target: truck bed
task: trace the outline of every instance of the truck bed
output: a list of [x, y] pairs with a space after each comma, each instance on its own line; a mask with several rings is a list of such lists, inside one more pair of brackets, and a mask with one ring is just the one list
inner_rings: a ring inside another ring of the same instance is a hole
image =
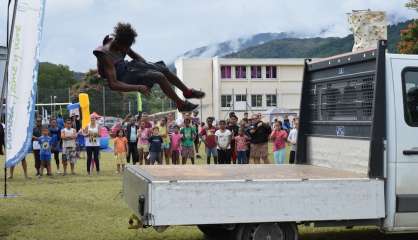
[[385, 214], [384, 207], [384, 181], [376, 179], [369, 179], [366, 175], [345, 171], [309, 165], [209, 165], [165, 166], [135, 166], [129, 165], [125, 171], [123, 188], [124, 198], [128, 205], [142, 220], [145, 225], [160, 226], [173, 225], [218, 224], [256, 222], [297, 221], [354, 220], [383, 218]]

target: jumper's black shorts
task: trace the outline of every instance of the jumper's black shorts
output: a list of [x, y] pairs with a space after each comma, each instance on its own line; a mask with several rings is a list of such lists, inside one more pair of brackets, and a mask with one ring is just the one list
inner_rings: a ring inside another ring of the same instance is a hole
[[131, 61], [124, 61], [119, 63], [115, 66], [117, 74], [117, 79], [125, 83], [135, 85], [144, 85], [150, 88], [152, 88], [155, 82], [148, 77], [153, 73], [166, 73], [170, 71], [166, 66], [162, 61], [154, 63], [145, 62], [134, 60]]

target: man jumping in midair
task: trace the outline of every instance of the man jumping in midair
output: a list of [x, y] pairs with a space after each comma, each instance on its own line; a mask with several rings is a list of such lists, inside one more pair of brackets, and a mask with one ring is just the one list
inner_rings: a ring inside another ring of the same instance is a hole
[[[178, 88], [182, 91], [185, 98], [203, 98], [205, 93], [197, 90], [188, 88], [180, 79], [167, 68], [163, 62], [152, 63], [148, 62], [136, 52], [131, 49], [137, 35], [136, 31], [132, 27], [129, 23], [119, 23], [114, 27], [114, 32], [112, 36], [106, 36], [103, 41], [103, 45], [94, 50], [93, 54], [97, 57], [98, 71], [101, 77], [107, 79], [109, 86], [112, 90], [125, 92], [138, 91], [146, 95], [150, 95], [150, 90], [155, 83], [158, 84], [167, 97], [174, 101], [179, 111], [184, 112], [190, 112], [198, 106], [186, 100], [182, 100], [176, 93], [173, 86]], [[124, 61], [127, 54], [133, 61]]]

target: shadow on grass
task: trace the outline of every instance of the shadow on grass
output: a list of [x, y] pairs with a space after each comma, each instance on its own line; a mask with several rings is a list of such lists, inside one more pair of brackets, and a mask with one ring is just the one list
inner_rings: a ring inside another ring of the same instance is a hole
[[309, 233], [304, 233], [299, 236], [299, 240], [414, 240], [418, 239], [418, 234], [386, 234], [382, 233], [377, 230], [349, 230], [345, 231], [336, 231]]

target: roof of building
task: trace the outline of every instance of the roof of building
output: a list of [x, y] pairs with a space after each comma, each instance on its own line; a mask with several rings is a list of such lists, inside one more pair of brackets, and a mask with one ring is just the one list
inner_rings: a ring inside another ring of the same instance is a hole
[[198, 61], [211, 60], [216, 63], [223, 64], [239, 65], [240, 64], [267, 64], [288, 65], [304, 65], [304, 63], [305, 59], [303, 58], [228, 58], [218, 57], [214, 57], [212, 58], [180, 58], [176, 60], [176, 62], [183, 61]]

